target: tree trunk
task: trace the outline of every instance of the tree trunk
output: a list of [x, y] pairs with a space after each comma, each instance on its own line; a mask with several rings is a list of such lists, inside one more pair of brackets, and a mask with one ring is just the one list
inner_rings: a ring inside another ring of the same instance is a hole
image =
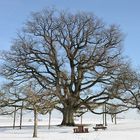
[[23, 112], [23, 103], [22, 101], [22, 106], [20, 114], [20, 130], [22, 126], [22, 122]]
[[13, 130], [15, 128], [16, 120], [16, 106], [15, 109], [14, 113], [13, 126]]
[[117, 124], [117, 120], [116, 115], [115, 113], [115, 124]]
[[81, 114], [81, 126], [83, 121], [83, 116]]
[[103, 113], [102, 116], [103, 121], [103, 125], [105, 125], [105, 113]]
[[72, 107], [65, 107], [62, 113], [63, 113], [63, 119], [61, 125], [70, 126], [74, 126], [75, 125], [74, 120], [74, 113]]
[[[105, 113], [102, 114], [103, 124], [104, 126], [105, 124]], [[105, 111], [104, 106], [103, 104], [103, 112]]]
[[49, 111], [49, 122], [48, 129], [50, 129], [51, 119], [51, 111]]
[[113, 124], [113, 119], [114, 117], [115, 116], [111, 115], [111, 120]]
[[34, 128], [33, 137], [37, 137], [37, 111], [38, 110], [34, 109]]
[[106, 110], [107, 112], [106, 107], [106, 103], [105, 106], [105, 117], [104, 115], [105, 119], [105, 126], [107, 126], [107, 115]]

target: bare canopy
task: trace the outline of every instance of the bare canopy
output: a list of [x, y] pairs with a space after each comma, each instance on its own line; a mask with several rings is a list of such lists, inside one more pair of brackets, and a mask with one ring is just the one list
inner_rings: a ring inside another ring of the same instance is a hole
[[83, 105], [87, 108], [94, 112], [94, 108], [96, 108], [96, 104], [100, 104], [110, 99], [110, 95], [106, 91], [107, 88], [112, 82], [116, 76], [116, 74], [120, 67], [121, 58], [122, 38], [122, 34], [117, 26], [113, 25], [107, 26], [99, 19], [95, 15], [83, 12], [74, 14], [65, 12], [58, 12], [52, 9], [46, 9], [42, 11], [37, 13], [33, 13], [30, 19], [26, 23], [22, 31], [21, 31], [13, 42], [10, 52], [3, 53], [3, 60], [5, 60], [2, 70], [1, 74], [7, 78], [14, 81], [19, 84], [30, 80], [35, 79], [42, 88], [49, 89], [53, 90], [52, 94], [59, 99], [59, 104], [55, 108], [59, 110], [63, 113], [63, 118], [62, 125], [74, 125], [74, 121], [73, 117], [75, 112]]

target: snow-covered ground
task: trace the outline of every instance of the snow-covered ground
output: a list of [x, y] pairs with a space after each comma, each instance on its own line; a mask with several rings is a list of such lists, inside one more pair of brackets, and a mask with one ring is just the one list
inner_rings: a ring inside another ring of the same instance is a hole
[[[60, 124], [61, 119], [59, 118], [55, 119], [54, 117], [51, 122], [52, 122], [51, 129], [47, 129], [49, 128], [46, 126], [48, 124], [47, 120], [48, 119], [44, 120], [43, 119], [39, 121], [39, 125], [40, 125], [38, 129], [38, 138], [34, 138], [37, 140], [139, 140], [140, 138], [140, 120], [133, 119], [118, 119], [118, 121], [117, 125], [114, 124], [109, 121], [108, 120], [108, 125], [106, 130], [104, 130], [94, 131], [92, 127], [97, 123], [101, 123], [101, 120], [95, 118], [93, 122], [93, 118], [83, 119], [83, 123], [90, 124], [85, 127], [88, 127], [89, 131], [89, 133], [73, 133], [73, 127], [62, 127], [54, 125], [56, 124]], [[31, 119], [24, 119], [23, 123], [25, 126], [20, 130], [18, 127], [13, 130], [12, 127], [11, 128], [7, 127], [1, 127], [3, 126], [12, 126], [12, 117], [8, 117], [0, 116], [0, 140], [32, 140], [33, 127], [32, 125], [33, 123]], [[18, 126], [19, 120], [19, 119], [18, 118], [16, 123]], [[77, 123], [80, 122], [80, 119], [76, 119]]]

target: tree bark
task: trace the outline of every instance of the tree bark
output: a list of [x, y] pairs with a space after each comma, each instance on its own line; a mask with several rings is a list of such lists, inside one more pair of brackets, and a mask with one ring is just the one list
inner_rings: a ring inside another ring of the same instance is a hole
[[37, 111], [38, 110], [34, 109], [34, 128], [33, 137], [37, 137]]
[[51, 110], [49, 113], [49, 122], [48, 129], [50, 129], [51, 119]]
[[[103, 125], [105, 125], [105, 113], [103, 113], [102, 118], [103, 120]], [[103, 112], [105, 111], [104, 106], [103, 104]]]
[[22, 106], [20, 114], [20, 130], [22, 128], [22, 124], [23, 112], [23, 103], [22, 101]]
[[105, 117], [104, 115], [105, 119], [105, 126], [107, 126], [107, 117], [106, 110], [107, 112], [106, 108], [106, 104], [104, 105], [105, 109]]
[[61, 125], [70, 126], [74, 126], [75, 125], [74, 120], [74, 114], [73, 109], [69, 107], [65, 107], [62, 113], [63, 113], [63, 119]]
[[14, 116], [13, 125], [13, 130], [15, 128], [16, 120], [16, 108], [15, 106]]
[[111, 115], [111, 120], [113, 124], [113, 119], [114, 117], [115, 116]]
[[117, 118], [115, 113], [115, 124], [117, 124]]
[[81, 114], [81, 126], [83, 122], [83, 116]]

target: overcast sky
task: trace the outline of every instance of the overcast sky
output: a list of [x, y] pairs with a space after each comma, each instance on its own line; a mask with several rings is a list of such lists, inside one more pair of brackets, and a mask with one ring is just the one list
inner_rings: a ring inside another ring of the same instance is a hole
[[124, 55], [125, 55], [129, 56], [132, 61], [133, 66], [140, 66], [140, 47], [139, 43], [140, 37], [139, 39], [140, 33], [140, 0], [0, 0], [0, 50], [7, 49], [9, 49], [13, 38], [15, 38], [17, 30], [20, 30], [23, 26], [26, 20], [30, 17], [30, 13], [33, 11], [39, 11], [44, 8], [47, 7], [55, 7], [60, 10], [67, 9], [70, 11], [83, 11], [92, 12], [97, 16], [102, 19], [105, 23], [110, 24], [118, 24], [125, 35], [124, 46]]

